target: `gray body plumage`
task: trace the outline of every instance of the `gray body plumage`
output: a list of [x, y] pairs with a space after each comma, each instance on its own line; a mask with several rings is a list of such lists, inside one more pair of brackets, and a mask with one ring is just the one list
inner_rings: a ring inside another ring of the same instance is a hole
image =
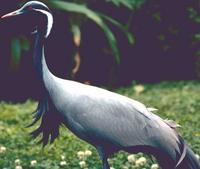
[[[121, 146], [147, 145], [156, 147], [156, 141], [161, 141], [165, 144], [167, 143], [174, 147], [177, 146], [178, 140], [177, 134], [174, 129], [173, 129], [160, 118], [154, 114], [148, 111], [148, 109], [142, 104], [136, 101], [120, 95], [115, 93], [110, 92], [106, 90], [91, 86], [86, 85], [72, 81], [59, 79], [54, 77], [51, 81], [51, 87], [49, 87], [49, 94], [56, 108], [67, 120], [69, 126], [72, 131], [77, 135], [90, 142], [96, 137], [101, 140], [106, 140], [111, 143]], [[171, 152], [171, 154], [175, 156], [175, 152]]]
[[[62, 122], [64, 124], [77, 136], [95, 146], [101, 155], [107, 157], [115, 152], [122, 149], [123, 150], [136, 147], [141, 147], [141, 151], [146, 153], [153, 154], [147, 147], [158, 149], [169, 156], [174, 161], [174, 165], [177, 165], [184, 154], [184, 148], [180, 149], [181, 142], [175, 128], [158, 116], [149, 111], [149, 110], [146, 106], [139, 102], [124, 96], [96, 87], [69, 80], [65, 80], [58, 78], [51, 73], [48, 68], [45, 59], [43, 51], [42, 59], [43, 81], [48, 94], [49, 98], [61, 116]], [[135, 151], [139, 152], [140, 150]]]
[[200, 169], [199, 164], [190, 148], [186, 145], [181, 137], [177, 133], [175, 129], [176, 124], [168, 120], [164, 120], [151, 112], [150, 109], [141, 103], [124, 96], [99, 88], [92, 86], [83, 84], [73, 81], [61, 79], [52, 74], [49, 70], [45, 60], [44, 49], [44, 43], [50, 32], [53, 21], [52, 16], [48, 8], [43, 4], [36, 1], [32, 1], [24, 5], [21, 9], [23, 12], [27, 7], [32, 6], [29, 10], [34, 11], [35, 18], [42, 15], [46, 24], [39, 25], [37, 28], [36, 39], [34, 53], [34, 64], [36, 68], [43, 92], [43, 96], [40, 98], [34, 121], [32, 125], [38, 121], [42, 117], [41, 125], [31, 134], [35, 137], [42, 133], [43, 135], [41, 142], [45, 145], [50, 138], [52, 143], [59, 134], [59, 127], [62, 123], [72, 131], [75, 135], [93, 145], [98, 151], [102, 159], [104, 169], [109, 169], [109, 165], [107, 161], [108, 156], [120, 150], [124, 150], [132, 153], [141, 152], [154, 155], [163, 169], [171, 169], [175, 168], [180, 169]]

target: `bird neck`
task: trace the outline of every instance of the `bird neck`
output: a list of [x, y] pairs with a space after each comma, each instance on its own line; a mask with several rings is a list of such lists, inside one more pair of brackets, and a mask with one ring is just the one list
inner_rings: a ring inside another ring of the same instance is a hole
[[44, 84], [44, 82], [45, 78], [51, 78], [52, 75], [46, 63], [44, 51], [44, 44], [46, 39], [41, 32], [38, 32], [36, 35], [34, 51], [33, 62], [34, 60], [34, 65], [35, 67], [40, 81]]

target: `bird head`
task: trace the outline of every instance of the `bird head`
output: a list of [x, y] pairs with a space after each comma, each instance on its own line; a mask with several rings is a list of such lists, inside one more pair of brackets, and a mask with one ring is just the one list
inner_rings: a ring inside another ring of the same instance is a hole
[[53, 23], [53, 17], [50, 10], [44, 3], [37, 1], [30, 1], [25, 4], [19, 9], [15, 11], [14, 11], [2, 16], [3, 19], [25, 15], [27, 15], [35, 17], [37, 17], [33, 20], [31, 20], [29, 21], [35, 24], [34, 27], [35, 28], [34, 33], [38, 32], [39, 31], [43, 33], [44, 35], [44, 37], [48, 37], [48, 36], [50, 33]]

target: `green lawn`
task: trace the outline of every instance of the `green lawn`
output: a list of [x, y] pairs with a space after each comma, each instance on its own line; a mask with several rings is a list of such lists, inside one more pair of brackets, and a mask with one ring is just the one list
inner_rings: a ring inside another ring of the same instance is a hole
[[[37, 144], [37, 140], [32, 140], [29, 134], [35, 127], [31, 128], [25, 128], [26, 125], [30, 124], [33, 112], [38, 104], [34, 101], [29, 100], [22, 104], [16, 104], [0, 102], [0, 169], [13, 169], [16, 165], [21, 166], [25, 169], [33, 168], [38, 169], [56, 169], [60, 168], [73, 169], [81, 168], [79, 162], [83, 160], [86, 161], [87, 169], [97, 169], [101, 168], [101, 163], [94, 148], [90, 146], [86, 143], [76, 138], [73, 134], [63, 127], [61, 127], [61, 134], [54, 144], [46, 146], [43, 150], [42, 146]], [[178, 130], [192, 148], [195, 153], [200, 154], [200, 82], [164, 82], [159, 84], [139, 86], [133, 85], [127, 88], [121, 88], [114, 91], [145, 103], [149, 107], [154, 107], [160, 110], [156, 113], [165, 118], [173, 119], [183, 127]], [[116, 169], [121, 169], [126, 166], [131, 167], [131, 163], [127, 161], [128, 153], [121, 152], [117, 154], [109, 161], [112, 167]], [[156, 162], [149, 160], [151, 159], [145, 156], [148, 162], [144, 162], [144, 166], [136, 167], [132, 164], [132, 168], [143, 169], [150, 169], [150, 166]], [[81, 157], [81, 152], [86, 150], [92, 151], [92, 155], [88, 157]], [[37, 160], [37, 164], [31, 166], [30, 161]], [[135, 156], [137, 159], [144, 155], [139, 154]], [[77, 157], [77, 152], [79, 152], [79, 157]], [[14, 162], [18, 158], [20, 161]], [[20, 169], [20, 166], [15, 169]], [[85, 165], [83, 162], [81, 165]]]

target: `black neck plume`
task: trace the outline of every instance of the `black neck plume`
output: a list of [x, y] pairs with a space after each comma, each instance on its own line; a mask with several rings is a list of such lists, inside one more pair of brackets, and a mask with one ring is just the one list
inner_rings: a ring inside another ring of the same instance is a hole
[[33, 60], [35, 68], [39, 77], [39, 80], [43, 81], [43, 72], [42, 67], [43, 67], [42, 63], [42, 59], [44, 56], [42, 55], [44, 55], [43, 51], [44, 49], [44, 45], [45, 39], [40, 32], [37, 32], [35, 40], [34, 52], [33, 56]]

